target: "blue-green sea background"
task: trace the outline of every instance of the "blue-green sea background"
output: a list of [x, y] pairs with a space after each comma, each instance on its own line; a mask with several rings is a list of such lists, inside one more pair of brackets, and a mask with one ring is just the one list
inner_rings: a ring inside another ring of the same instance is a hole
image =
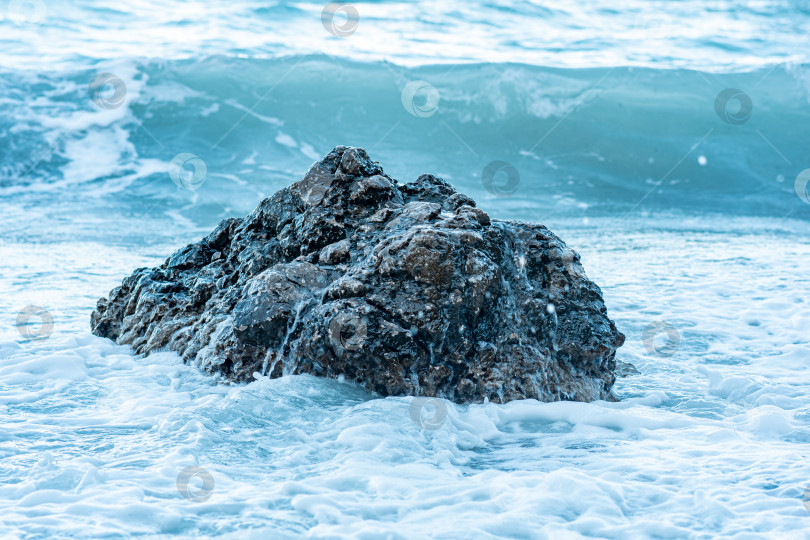
[[[359, 2], [329, 10], [312, 2], [14, 1], [0, 5], [0, 537], [43, 538], [195, 537], [270, 538], [808, 538], [810, 471], [805, 463], [810, 439], [810, 314], [807, 299], [810, 214], [804, 172], [810, 164], [810, 3], [781, 0], [750, 1]], [[363, 146], [393, 177], [405, 183], [427, 172], [443, 177], [495, 218], [542, 221], [580, 252], [588, 275], [601, 286], [610, 315], [628, 338], [617, 359], [636, 365], [640, 374], [617, 381], [619, 402], [448, 406], [448, 417], [438, 430], [422, 430], [409, 415], [409, 398], [378, 398], [352, 385], [303, 377], [259, 380], [246, 387], [220, 386], [168, 351], [143, 358], [88, 332], [94, 302], [138, 267], [157, 265], [176, 249], [204, 235], [225, 217], [246, 215], [264, 197], [300, 178], [311, 164], [336, 145]], [[177, 491], [178, 470], [203, 466], [217, 482], [210, 499], [196, 504]], [[177, 154], [194, 154], [206, 167], [197, 190], [184, 189], [168, 172]], [[55, 320], [47, 339], [28, 340], [17, 322], [28, 305], [46, 310]], [[643, 340], [644, 332], [663, 321], [678, 332], [674, 356], [660, 355]], [[495, 161], [501, 171], [487, 185], [485, 169]]]

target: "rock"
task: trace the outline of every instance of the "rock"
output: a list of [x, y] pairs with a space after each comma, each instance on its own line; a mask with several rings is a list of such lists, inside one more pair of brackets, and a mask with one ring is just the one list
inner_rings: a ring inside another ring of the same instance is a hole
[[246, 218], [224, 220], [209, 236], [174, 253], [159, 267], [138, 269], [99, 303], [92, 317], [92, 332], [131, 346], [139, 355], [167, 348], [178, 352], [185, 360], [236, 382], [251, 381], [255, 372], [273, 377], [304, 373], [354, 381], [381, 395], [439, 396], [458, 402], [504, 402], [528, 397], [545, 401], [613, 399], [615, 352], [625, 339], [608, 317], [600, 289], [585, 276], [578, 255], [543, 225], [493, 220], [469, 198], [435, 176], [425, 175], [404, 186], [389, 177], [361, 148], [337, 147], [309, 170], [302, 180], [266, 199]]
[[640, 371], [632, 364], [627, 362], [618, 361], [617, 359], [616, 363], [616, 367], [614, 371], [615, 375], [619, 378], [625, 378], [636, 375], [640, 375]]

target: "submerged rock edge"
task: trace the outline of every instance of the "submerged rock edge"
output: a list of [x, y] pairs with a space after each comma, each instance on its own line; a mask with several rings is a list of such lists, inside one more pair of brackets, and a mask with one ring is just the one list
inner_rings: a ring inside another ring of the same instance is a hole
[[615, 351], [625, 340], [608, 316], [599, 287], [586, 277], [577, 254], [543, 225], [490, 219], [473, 200], [432, 175], [422, 175], [414, 182], [400, 185], [360, 148], [338, 147], [312, 166], [301, 180], [262, 201], [248, 217], [224, 219], [208, 236], [175, 252], [158, 268], [139, 268], [99, 302], [90, 319], [93, 333], [131, 346], [138, 355], [168, 348], [207, 371], [237, 382], [251, 381], [255, 372], [272, 377], [303, 373], [354, 381], [379, 394], [443, 397], [459, 403], [535, 398], [543, 401], [615, 399], [611, 391], [616, 378]]

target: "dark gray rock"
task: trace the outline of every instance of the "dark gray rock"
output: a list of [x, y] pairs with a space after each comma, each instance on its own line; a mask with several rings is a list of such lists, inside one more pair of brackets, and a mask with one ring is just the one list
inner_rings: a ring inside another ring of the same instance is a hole
[[531, 397], [542, 401], [612, 399], [616, 350], [625, 340], [607, 314], [599, 288], [586, 277], [577, 255], [543, 225], [493, 220], [469, 198], [434, 176], [424, 174], [414, 182], [400, 186], [359, 148], [337, 147], [309, 170], [302, 180], [262, 201], [245, 219], [227, 219], [203, 240], [176, 251], [161, 267], [138, 269], [99, 303], [92, 317], [92, 331], [143, 353], [168, 348], [207, 371], [221, 374], [232, 381], [249, 381], [256, 372], [274, 377], [303, 373], [355, 381], [382, 395], [440, 396], [457, 402], [506, 401]]

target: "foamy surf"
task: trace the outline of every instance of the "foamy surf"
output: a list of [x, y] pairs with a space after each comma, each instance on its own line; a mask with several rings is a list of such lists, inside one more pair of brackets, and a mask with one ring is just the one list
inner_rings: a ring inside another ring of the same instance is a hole
[[[607, 2], [382, 2], [356, 4], [336, 22], [325, 5], [185, 2], [67, 3], [36, 1], [0, 5], [0, 426], [0, 536], [11, 538], [616, 538], [806, 538], [810, 516], [810, 380], [808, 242], [808, 10], [802, 3]], [[88, 332], [93, 305], [136, 268], [158, 265], [178, 247], [197, 240], [225, 217], [246, 215], [264, 197], [300, 178], [310, 164], [339, 143], [365, 147], [402, 182], [431, 171], [475, 199], [493, 218], [542, 221], [577, 250], [627, 341], [617, 354], [628, 376], [616, 382], [617, 403], [518, 402], [460, 406], [443, 400], [383, 399], [349, 383], [300, 376], [229, 386], [164, 351], [144, 358]]]
[[[81, 316], [56, 318], [58, 332], [43, 341], [4, 337], [0, 373], [2, 424], [3, 526], [11, 536], [101, 538], [125, 530], [132, 536], [239, 536], [246, 529], [255, 537], [455, 538], [460, 537], [556, 538], [560, 536], [609, 538], [760, 535], [791, 538], [809, 519], [802, 503], [808, 470], [800, 457], [810, 438], [807, 354], [803, 336], [808, 323], [806, 306], [792, 291], [808, 282], [801, 272], [810, 247], [775, 231], [766, 246], [755, 248], [759, 235], [732, 229], [700, 234], [684, 231], [634, 232], [605, 241], [596, 227], [568, 230], [573, 245], [599, 241], [599, 249], [582, 249], [585, 261], [629, 339], [617, 358], [634, 363], [641, 373], [617, 382], [618, 403], [540, 403], [533, 401], [461, 406], [445, 401], [414, 406], [413, 398], [378, 398], [355, 385], [303, 376], [258, 380], [246, 386], [230, 386], [206, 376], [168, 351], [143, 358], [85, 331], [88, 308], [76, 306]], [[649, 320], [668, 320], [681, 341], [671, 357], [662, 355], [642, 337]], [[96, 287], [96, 279], [74, 282], [75, 293]], [[112, 273], [101, 279], [111, 286], [116, 278]]]

